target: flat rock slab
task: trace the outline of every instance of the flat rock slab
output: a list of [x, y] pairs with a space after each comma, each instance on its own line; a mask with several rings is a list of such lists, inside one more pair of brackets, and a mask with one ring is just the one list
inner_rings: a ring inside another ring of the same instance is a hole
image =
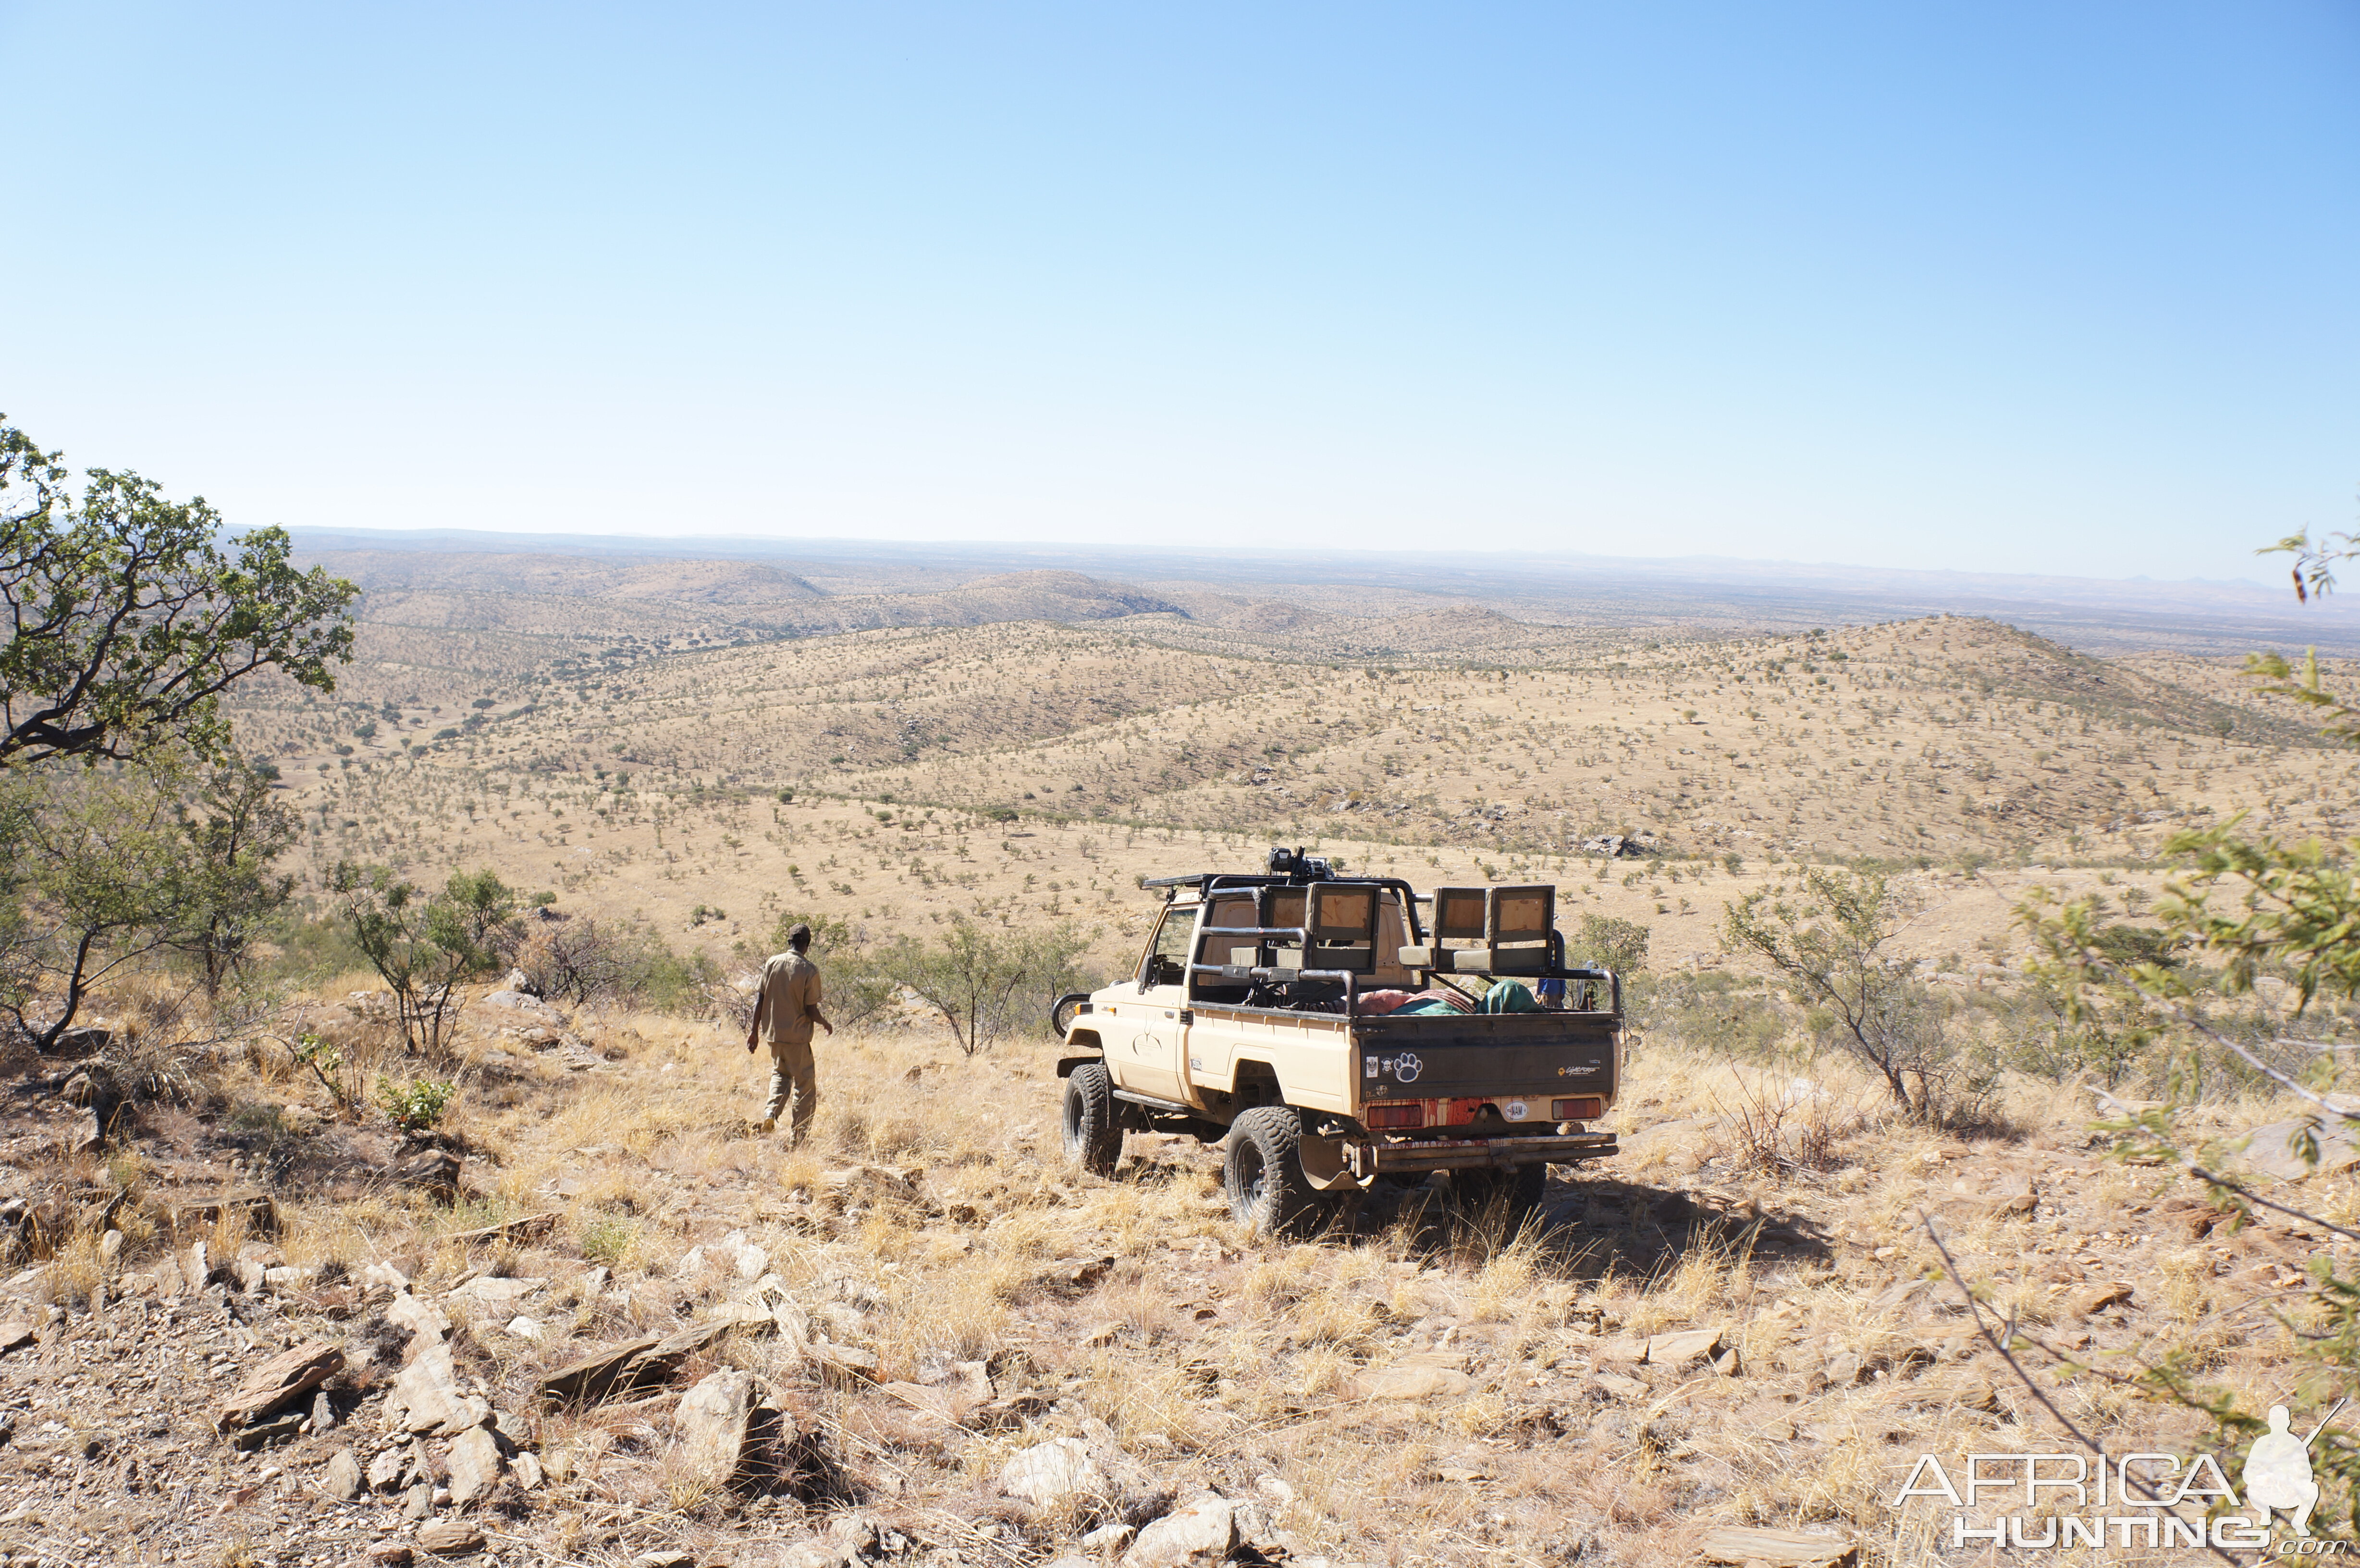
[[1472, 1389], [1472, 1379], [1464, 1372], [1450, 1367], [1411, 1364], [1374, 1369], [1360, 1376], [1353, 1385], [1360, 1398], [1371, 1399], [1420, 1400], [1460, 1397]]
[[323, 1341], [312, 1341], [279, 1354], [255, 1369], [218, 1411], [214, 1422], [216, 1432], [227, 1433], [256, 1425], [290, 1402], [312, 1393], [345, 1365], [342, 1347]]
[[327, 1495], [340, 1501], [352, 1502], [362, 1495], [365, 1486], [363, 1472], [351, 1450], [339, 1450], [322, 1470], [321, 1487]]
[[430, 1301], [413, 1295], [405, 1290], [396, 1294], [384, 1313], [388, 1322], [415, 1335], [422, 1335], [431, 1340], [446, 1340], [452, 1330], [452, 1322], [442, 1308]]
[[0, 1323], [0, 1356], [38, 1343], [37, 1330], [28, 1320], [18, 1318]]
[[1723, 1351], [1722, 1333], [1718, 1328], [1678, 1332], [1643, 1338], [1629, 1337], [1601, 1343], [1592, 1353], [1596, 1362], [1655, 1365], [1675, 1368], [1699, 1360], [1710, 1360]]
[[490, 1414], [485, 1400], [461, 1392], [450, 1345], [436, 1342], [428, 1344], [400, 1373], [386, 1399], [384, 1411], [387, 1427], [392, 1432], [416, 1433], [433, 1432], [450, 1435], [481, 1424]]
[[486, 1539], [480, 1529], [467, 1521], [443, 1519], [430, 1520], [420, 1528], [414, 1542], [417, 1549], [437, 1555], [451, 1556], [468, 1554], [482, 1550]]
[[513, 1309], [521, 1301], [544, 1290], [548, 1282], [545, 1278], [516, 1278], [480, 1276], [448, 1292], [446, 1301], [482, 1309]]
[[630, 1341], [574, 1363], [542, 1377], [536, 1386], [536, 1397], [555, 1404], [588, 1404], [664, 1382], [682, 1360], [725, 1334], [733, 1324], [725, 1322], [702, 1323], [664, 1339], [651, 1338]]
[[1747, 1527], [1721, 1527], [1707, 1531], [1699, 1551], [1706, 1561], [1721, 1564], [1768, 1563], [1773, 1568], [1815, 1568], [1856, 1560], [1858, 1544], [1845, 1538], [1784, 1530]]
[[2325, 1115], [2258, 1127], [2250, 1134], [2241, 1161], [2248, 1169], [2285, 1181], [2296, 1181], [2315, 1173], [2336, 1173], [2360, 1165], [2360, 1142], [2352, 1125]]
[[545, 1233], [552, 1227], [558, 1216], [553, 1211], [518, 1217], [495, 1225], [447, 1235], [442, 1240], [464, 1244], [517, 1238]]
[[1718, 1328], [1679, 1332], [1652, 1336], [1646, 1341], [1644, 1360], [1648, 1365], [1677, 1367], [1700, 1360], [1709, 1360], [1719, 1356], [1723, 1348], [1721, 1333]]

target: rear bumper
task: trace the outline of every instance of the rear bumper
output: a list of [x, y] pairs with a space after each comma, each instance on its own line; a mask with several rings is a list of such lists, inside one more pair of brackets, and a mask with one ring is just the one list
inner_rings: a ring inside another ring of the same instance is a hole
[[1348, 1142], [1343, 1149], [1345, 1165], [1355, 1177], [1364, 1181], [1380, 1174], [1415, 1173], [1467, 1169], [1507, 1169], [1538, 1163], [1567, 1163], [1617, 1154], [1616, 1135], [1611, 1132], [1588, 1132], [1538, 1137], [1528, 1136], [1491, 1138], [1445, 1138]]

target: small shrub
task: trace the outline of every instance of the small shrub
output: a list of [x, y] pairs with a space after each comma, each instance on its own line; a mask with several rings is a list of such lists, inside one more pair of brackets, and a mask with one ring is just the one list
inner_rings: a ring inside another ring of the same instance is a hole
[[380, 1079], [377, 1090], [378, 1102], [395, 1126], [406, 1132], [419, 1132], [432, 1127], [444, 1114], [456, 1093], [453, 1083], [426, 1079], [405, 1081]]
[[579, 1243], [585, 1259], [612, 1268], [619, 1267], [630, 1258], [636, 1247], [639, 1229], [635, 1222], [617, 1216], [602, 1214], [589, 1219], [580, 1227]]

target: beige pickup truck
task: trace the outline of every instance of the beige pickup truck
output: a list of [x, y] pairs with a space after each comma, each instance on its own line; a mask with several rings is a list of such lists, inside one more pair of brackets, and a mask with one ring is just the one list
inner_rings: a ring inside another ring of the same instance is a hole
[[1338, 876], [1319, 858], [1279, 848], [1262, 874], [1204, 873], [1146, 880], [1166, 900], [1131, 978], [1059, 1003], [1064, 1149], [1080, 1168], [1107, 1176], [1119, 1165], [1125, 1130], [1183, 1130], [1224, 1146], [1224, 1187], [1236, 1218], [1263, 1234], [1301, 1234], [1324, 1225], [1345, 1202], [1382, 1179], [1424, 1181], [1441, 1171], [1461, 1201], [1527, 1212], [1541, 1197], [1548, 1166], [1615, 1153], [1614, 1135], [1600, 1129], [1620, 1087], [1620, 980], [1605, 968], [1567, 966], [1549, 885], [1442, 887], [1424, 896], [1398, 878]]

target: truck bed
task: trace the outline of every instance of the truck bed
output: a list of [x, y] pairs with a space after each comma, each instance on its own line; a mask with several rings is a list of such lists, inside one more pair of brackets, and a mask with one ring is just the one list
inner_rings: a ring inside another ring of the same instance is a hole
[[1306, 1094], [1301, 1104], [1357, 1117], [1365, 1105], [1393, 1098], [1543, 1097], [1595, 1094], [1611, 1100], [1619, 1089], [1616, 1040], [1620, 1020], [1612, 1013], [1556, 1012], [1355, 1016], [1201, 1003], [1192, 1009], [1195, 1023], [1219, 1027], [1220, 1045], [1207, 1031], [1192, 1030], [1187, 1068], [1193, 1083], [1213, 1088], [1229, 1088], [1240, 1061], [1291, 1059], [1281, 1077], [1291, 1084], [1349, 1084], [1345, 1094]]

